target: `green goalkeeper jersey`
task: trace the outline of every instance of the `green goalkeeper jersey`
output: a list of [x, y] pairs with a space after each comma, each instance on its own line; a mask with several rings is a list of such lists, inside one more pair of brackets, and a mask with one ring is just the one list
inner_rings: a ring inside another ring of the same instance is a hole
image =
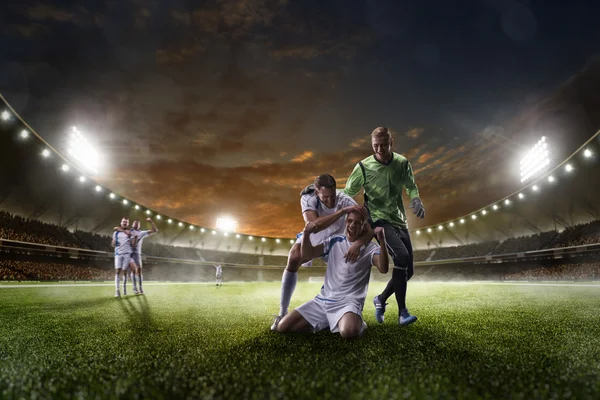
[[364, 167], [364, 176], [360, 163], [357, 163], [347, 181], [344, 191], [349, 196], [355, 196], [364, 186], [365, 194], [365, 204], [369, 210], [373, 221], [384, 220], [399, 228], [407, 228], [407, 222], [405, 210], [402, 200], [402, 188], [405, 188], [410, 200], [419, 196], [418, 189], [414, 179], [412, 168], [408, 160], [401, 155], [393, 152], [393, 158], [387, 165], [381, 163], [372, 155], [360, 161]]

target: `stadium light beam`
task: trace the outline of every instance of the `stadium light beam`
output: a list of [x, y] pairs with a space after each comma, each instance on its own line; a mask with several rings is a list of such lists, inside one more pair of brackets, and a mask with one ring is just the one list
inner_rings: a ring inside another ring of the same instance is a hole
[[113, 199], [117, 196], [113, 193], [110, 193], [109, 197], [112, 199]]
[[217, 232], [214, 230], [211, 232], [213, 235], [216, 235]]
[[532, 188], [533, 191], [538, 191], [539, 189], [540, 188], [536, 185], [533, 185]]
[[68, 146], [68, 153], [75, 163], [93, 175], [97, 175], [99, 166], [99, 154], [84, 136], [76, 127], [72, 127], [72, 132], [70, 132], [67, 144]]
[[519, 199], [524, 199], [524, 197], [525, 197], [523, 193], [519, 193], [518, 195]]
[[4, 110], [1, 114], [1, 118], [3, 121], [7, 121], [9, 120], [11, 116], [9, 112], [6, 110]]
[[555, 179], [552, 175], [548, 177], [548, 182], [552, 183], [553, 181], [554, 183]]
[[86, 181], [86, 177], [84, 176], [80, 176], [79, 179], [80, 182], [83, 183]]
[[237, 221], [230, 217], [218, 217], [216, 223], [216, 229], [225, 232], [235, 232], [237, 227]]
[[584, 154], [585, 157], [588, 158], [592, 157], [593, 154], [591, 150], [589, 149], [585, 149], [583, 154]]
[[574, 168], [573, 167], [571, 164], [567, 164], [565, 167], [566, 172], [570, 172], [573, 171]]
[[134, 209], [135, 208], [137, 210], [141, 209], [140, 208], [140, 206], [139, 205], [135, 205]]
[[25, 139], [29, 137], [29, 132], [26, 130], [22, 130], [20, 134], [20, 137], [23, 139]]
[[96, 192], [100, 192], [102, 191], [102, 187], [98, 185], [96, 185], [95, 188]]
[[550, 165], [550, 152], [548, 144], [543, 136], [526, 154], [520, 161], [520, 180], [522, 184], [534, 177], [544, 169]]
[[49, 150], [48, 149], [44, 149], [42, 152], [42, 156], [46, 158], [48, 158], [51, 154]]
[[61, 167], [62, 171], [67, 172], [68, 172], [70, 168], [67, 164], [63, 164]]

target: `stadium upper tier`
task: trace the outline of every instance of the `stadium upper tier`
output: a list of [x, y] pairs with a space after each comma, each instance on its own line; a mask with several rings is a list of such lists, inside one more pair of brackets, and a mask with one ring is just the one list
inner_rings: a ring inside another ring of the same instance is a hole
[[[0, 129], [1, 168], [0, 177], [0, 208], [12, 214], [55, 225], [68, 232], [78, 231], [108, 236], [123, 216], [143, 221], [147, 216], [153, 217], [160, 231], [152, 240], [154, 244], [193, 249], [270, 256], [285, 256], [294, 239], [264, 238], [238, 234], [226, 234], [164, 216], [160, 217], [153, 211], [98, 186], [35, 133], [2, 98]], [[585, 145], [551, 172], [532, 182], [522, 190], [472, 213], [441, 224], [411, 232], [417, 260], [437, 259], [446, 253], [453, 254], [452, 246], [461, 246], [459, 253], [492, 253], [504, 247], [511, 248], [506, 240], [551, 231], [557, 232], [600, 218], [600, 178], [600, 137], [597, 133]], [[62, 168], [65, 164], [70, 165], [68, 172]]]

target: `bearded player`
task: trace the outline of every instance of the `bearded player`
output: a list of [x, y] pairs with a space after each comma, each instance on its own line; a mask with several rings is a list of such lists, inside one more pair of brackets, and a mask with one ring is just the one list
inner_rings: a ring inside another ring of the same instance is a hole
[[[331, 175], [325, 174], [317, 177], [312, 185], [310, 185], [301, 192], [301, 210], [305, 223], [312, 222], [315, 226], [311, 240], [316, 244], [322, 242], [325, 238], [338, 234], [343, 234], [345, 229], [344, 220], [339, 218], [358, 206], [354, 199], [340, 191], [336, 191], [336, 181]], [[278, 323], [288, 312], [289, 305], [297, 282], [297, 273], [301, 265], [311, 261], [311, 258], [302, 257], [300, 247], [302, 234], [298, 234], [296, 243], [292, 247], [289, 253], [286, 267], [283, 273], [282, 279], [279, 314], [275, 318], [270, 330], [276, 331]], [[367, 245], [373, 238], [372, 230], [368, 227], [357, 241], [349, 247], [345, 256], [348, 263], [358, 260], [361, 246]]]
[[384, 230], [380, 227], [376, 228], [375, 234], [383, 249], [372, 241], [360, 253], [355, 262], [347, 262], [344, 258], [349, 248], [356, 243], [368, 226], [366, 212], [355, 209], [348, 213], [345, 223], [346, 235], [335, 235], [326, 239], [321, 243], [314, 246], [310, 237], [316, 228], [313, 222], [308, 222], [303, 233], [301, 251], [303, 258], [308, 259], [321, 257], [328, 263], [324, 284], [319, 294], [312, 300], [302, 305], [279, 321], [277, 331], [284, 333], [318, 331], [329, 328], [332, 333], [339, 332], [342, 338], [353, 339], [363, 335], [367, 326], [362, 318], [362, 314], [370, 277], [371, 268], [374, 264], [380, 272], [385, 274], [388, 270], [388, 257]]

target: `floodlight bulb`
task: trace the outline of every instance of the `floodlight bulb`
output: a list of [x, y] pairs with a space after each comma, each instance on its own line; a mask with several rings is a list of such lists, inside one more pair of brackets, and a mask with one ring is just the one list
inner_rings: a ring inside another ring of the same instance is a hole
[[593, 154], [591, 150], [589, 149], [585, 149], [584, 152], [584, 156], [587, 158], [591, 157]]
[[5, 110], [1, 113], [1, 117], [3, 121], [8, 121], [10, 118], [10, 113], [6, 110]]
[[162, 217], [159, 215], [158, 216], [157, 214], [156, 219], [161, 220]]
[[204, 233], [206, 231], [204, 230], [206, 229], [202, 228], [200, 229], [201, 233]]
[[523, 199], [525, 197], [523, 193], [519, 193], [518, 195], [519, 199]]
[[172, 223], [172, 219], [169, 218], [167, 222], [170, 224]]
[[573, 166], [571, 164], [567, 164], [565, 167], [565, 169], [567, 172], [571, 172], [573, 170]]
[[484, 209], [482, 212], [482, 215], [486, 215], [487, 213], [486, 209], [485, 211]]
[[29, 136], [29, 132], [26, 130], [22, 130], [20, 134], [21, 138], [25, 139], [26, 138]]
[[420, 230], [417, 230], [416, 233], [418, 235], [422, 234], [421, 233]]
[[61, 168], [62, 170], [62, 171], [66, 172], [69, 171], [70, 167], [66, 164], [63, 164]]
[[454, 225], [453, 221], [452, 223], [451, 221], [449, 224], [450, 227], [453, 227]]
[[49, 157], [51, 153], [50, 152], [48, 149], [44, 149], [42, 153], [42, 156], [47, 158], [48, 157]]
[[248, 238], [249, 240], [253, 240], [253, 236], [249, 236]]
[[180, 222], [179, 221], [178, 226], [182, 227], [184, 225], [182, 224], [184, 223]]
[[470, 216], [472, 217], [471, 218], [474, 220], [478, 217], [474, 214]]
[[263, 237], [262, 239], [261, 237], [261, 241], [264, 242], [266, 241], [266, 238]]
[[278, 237], [276, 240], [276, 243], [280, 243], [280, 239]]
[[510, 200], [508, 199], [506, 199], [504, 203], [507, 205], [511, 204], [510, 203]]
[[294, 244], [296, 242], [292, 239], [290, 239], [290, 244]]
[[109, 197], [112, 199], [114, 199], [116, 195], [114, 193], [110, 193]]
[[83, 183], [87, 180], [86, 179], [85, 176], [80, 176], [79, 179], [80, 182]]
[[499, 208], [498, 205], [494, 204], [496, 205], [493, 205], [493, 210], [497, 210]]
[[537, 191], [539, 189], [537, 185], [533, 185], [532, 188], [533, 191]]
[[427, 232], [431, 233], [433, 231], [431, 230], [433, 229], [429, 228], [428, 227]]
[[462, 218], [460, 221], [461, 224], [464, 224], [465, 222], [464, 218], [463, 220]]
[[217, 233], [214, 229], [212, 232], [213, 236], [214, 235]]
[[548, 179], [548, 181], [552, 183], [553, 181], [554, 183], [555, 179], [553, 176], [549, 176]]
[[443, 226], [441, 225], [437, 228], [440, 230], [444, 229], [443, 228]]
[[102, 190], [101, 186], [97, 185], [96, 185], [95, 189], [97, 192], [101, 192]]

